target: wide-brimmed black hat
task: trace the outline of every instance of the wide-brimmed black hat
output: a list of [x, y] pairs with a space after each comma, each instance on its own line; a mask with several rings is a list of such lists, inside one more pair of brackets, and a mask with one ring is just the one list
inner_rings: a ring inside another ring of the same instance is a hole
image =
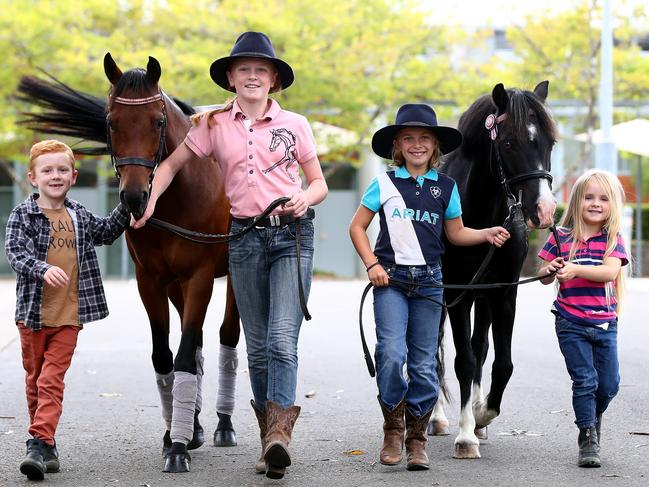
[[451, 127], [439, 126], [435, 112], [431, 107], [425, 104], [405, 104], [398, 109], [396, 117], [395, 124], [384, 127], [380, 129], [373, 135], [372, 142], [372, 149], [380, 157], [391, 160], [393, 156], [393, 146], [394, 140], [399, 130], [411, 127], [421, 127], [431, 130], [438, 140], [440, 149], [443, 155], [459, 147], [462, 141], [462, 134], [456, 129]]
[[[245, 32], [239, 36], [235, 43], [229, 56], [218, 59], [213, 62], [210, 68], [210, 73], [211, 77], [215, 83], [226, 90], [234, 92], [234, 88], [230, 87], [227, 77], [226, 72], [233, 61], [238, 58], [247, 57], [266, 59], [272, 62], [277, 69], [280, 82], [280, 89], [285, 89], [293, 83], [294, 77], [293, 71], [289, 64], [276, 57], [272, 43], [268, 36], [260, 32]], [[280, 91], [271, 89], [271, 91]]]

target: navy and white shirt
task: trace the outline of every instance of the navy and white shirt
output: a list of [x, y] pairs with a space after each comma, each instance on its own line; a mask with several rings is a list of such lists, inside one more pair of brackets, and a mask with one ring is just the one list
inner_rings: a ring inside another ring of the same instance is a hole
[[[50, 222], [36, 202], [38, 194], [33, 194], [10, 212], [6, 228], [5, 251], [10, 264], [17, 274], [16, 291], [17, 296], [15, 320], [24, 322], [25, 326], [34, 330], [42, 329], [41, 308], [45, 272], [52, 266], [46, 262], [50, 239]], [[122, 234], [130, 219], [129, 213], [124, 205], [118, 205], [108, 217], [99, 217], [91, 213], [78, 202], [66, 198], [64, 204], [73, 221], [76, 244], [79, 274], [78, 295], [80, 324], [102, 319], [108, 315], [108, 311], [97, 258], [94, 247], [105, 244], [110, 244]]]
[[382, 174], [373, 179], [361, 200], [361, 204], [380, 216], [380, 230], [373, 253], [382, 261], [402, 265], [436, 265], [444, 251], [442, 236], [444, 220], [460, 217], [462, 213], [459, 193], [455, 181], [451, 178], [432, 169], [422, 176], [413, 177], [404, 166]]

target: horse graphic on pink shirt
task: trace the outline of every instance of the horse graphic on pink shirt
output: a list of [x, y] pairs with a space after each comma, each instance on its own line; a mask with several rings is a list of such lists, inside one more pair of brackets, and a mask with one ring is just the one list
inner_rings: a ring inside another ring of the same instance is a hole
[[262, 171], [265, 175], [279, 166], [286, 163], [285, 170], [291, 181], [295, 181], [295, 177], [289, 172], [289, 167], [297, 161], [294, 154], [294, 150], [296, 143], [296, 136], [290, 131], [284, 128], [278, 129], [271, 129], [272, 138], [270, 144], [269, 149], [272, 153], [276, 151], [280, 143], [284, 143], [284, 156], [277, 162], [270, 167]]

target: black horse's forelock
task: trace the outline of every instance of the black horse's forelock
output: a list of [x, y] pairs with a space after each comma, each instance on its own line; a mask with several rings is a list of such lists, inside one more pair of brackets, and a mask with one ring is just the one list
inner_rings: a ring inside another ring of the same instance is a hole
[[[508, 118], [498, 126], [500, 131], [506, 131], [519, 140], [528, 138], [527, 127], [532, 118], [538, 128], [553, 145], [557, 139], [557, 131], [555, 123], [546, 106], [535, 94], [529, 91], [517, 89], [507, 89], [509, 100], [507, 111]], [[463, 148], [467, 153], [472, 154], [484, 150], [484, 146], [491, 143], [488, 132], [484, 126], [487, 115], [496, 113], [496, 107], [492, 101], [492, 97], [488, 94], [479, 98], [464, 112], [459, 121], [458, 128], [463, 135]]]

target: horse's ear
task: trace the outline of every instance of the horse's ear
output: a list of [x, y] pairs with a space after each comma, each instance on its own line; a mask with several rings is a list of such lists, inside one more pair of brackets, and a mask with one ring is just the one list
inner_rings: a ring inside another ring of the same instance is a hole
[[104, 70], [106, 75], [108, 79], [112, 85], [116, 85], [121, 77], [122, 73], [111, 56], [110, 52], [107, 52], [104, 58]]
[[548, 95], [549, 81], [546, 80], [541, 82], [534, 88], [534, 93], [545, 103], [546, 100]]
[[499, 113], [501, 114], [506, 113], [509, 101], [509, 96], [502, 83], [498, 83], [493, 89], [492, 94], [492, 99], [497, 108]]
[[157, 59], [153, 57], [149, 56], [149, 60], [147, 64], [146, 78], [150, 86], [155, 86], [158, 82], [160, 78], [161, 74], [161, 67]]

